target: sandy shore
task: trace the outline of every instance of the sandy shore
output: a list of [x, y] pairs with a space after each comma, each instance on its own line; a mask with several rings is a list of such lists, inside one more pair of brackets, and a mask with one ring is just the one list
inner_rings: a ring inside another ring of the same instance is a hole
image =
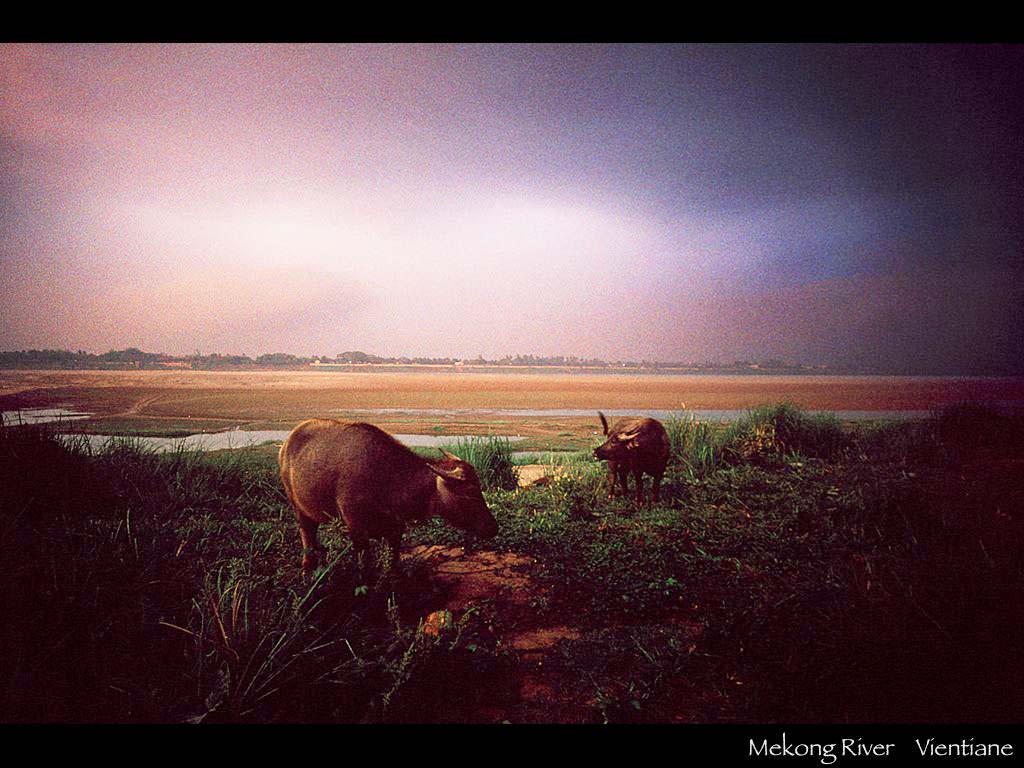
[[135, 413], [186, 415], [237, 416], [240, 409], [252, 418], [263, 418], [275, 413], [288, 418], [297, 410], [400, 407], [409, 408], [583, 408], [734, 409], [787, 399], [805, 408], [827, 410], [908, 410], [933, 408], [962, 400], [1024, 401], [1024, 378], [981, 378], [841, 376], [712, 376], [521, 373], [363, 373], [304, 371], [207, 372], [203, 371], [0, 371], [0, 402], [22, 406], [52, 404], [63, 400], [111, 414], [137, 406]]

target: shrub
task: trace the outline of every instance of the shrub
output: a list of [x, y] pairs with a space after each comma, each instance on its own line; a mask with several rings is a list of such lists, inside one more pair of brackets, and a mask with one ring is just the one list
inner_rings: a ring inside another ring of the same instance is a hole
[[954, 446], [973, 447], [999, 444], [1005, 447], [1021, 445], [1024, 440], [1024, 413], [995, 405], [991, 403], [962, 401], [933, 412], [930, 421], [938, 436], [943, 443]]

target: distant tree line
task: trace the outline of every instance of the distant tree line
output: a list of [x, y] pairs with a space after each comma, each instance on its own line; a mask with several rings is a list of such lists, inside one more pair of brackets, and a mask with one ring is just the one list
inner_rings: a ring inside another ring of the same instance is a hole
[[0, 369], [27, 368], [58, 369], [160, 369], [183, 368], [201, 370], [227, 369], [304, 368], [313, 365], [419, 365], [446, 366], [533, 367], [544, 366], [589, 369], [606, 369], [687, 370], [695, 372], [809, 372], [826, 370], [826, 366], [795, 365], [776, 359], [759, 362], [740, 360], [729, 363], [689, 363], [636, 360], [617, 360], [609, 362], [601, 359], [564, 356], [507, 355], [501, 359], [487, 360], [481, 355], [471, 359], [447, 357], [383, 357], [359, 351], [342, 352], [334, 356], [301, 356], [280, 352], [262, 354], [253, 359], [247, 355], [199, 354], [179, 356], [147, 352], [131, 347], [99, 354], [82, 351], [43, 350], [0, 351]]
[[229, 368], [251, 368], [289, 366], [308, 366], [315, 358], [278, 353], [262, 355], [254, 359], [246, 355], [198, 354], [180, 356], [145, 352], [135, 347], [98, 354], [81, 351], [72, 352], [67, 350], [40, 350], [0, 351], [0, 368], [93, 369], [111, 368], [116, 369], [140, 368], [145, 369], [187, 368], [203, 370]]

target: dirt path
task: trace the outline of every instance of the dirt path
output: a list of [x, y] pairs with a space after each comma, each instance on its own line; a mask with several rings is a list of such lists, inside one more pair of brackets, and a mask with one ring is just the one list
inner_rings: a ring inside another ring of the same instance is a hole
[[203, 417], [195, 417], [188, 415], [163, 415], [146, 413], [146, 409], [159, 402], [167, 399], [165, 393], [147, 395], [136, 400], [127, 408], [113, 414], [103, 414], [101, 418], [111, 418], [136, 417], [153, 420], [176, 421], [188, 421], [192, 420], [209, 422], [214, 421], [224, 422], [239, 429], [243, 429], [253, 422], [239, 423], [238, 419], [233, 418]]
[[162, 395], [157, 394], [143, 397], [135, 401], [126, 409], [121, 412], [112, 415], [118, 417], [127, 417], [140, 415], [144, 408], [162, 399]]

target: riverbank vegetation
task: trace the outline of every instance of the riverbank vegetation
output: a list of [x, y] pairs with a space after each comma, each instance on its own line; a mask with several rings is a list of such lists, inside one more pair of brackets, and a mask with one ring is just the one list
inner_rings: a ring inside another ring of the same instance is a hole
[[[6, 722], [368, 722], [393, 721], [793, 722], [1013, 722], [1024, 708], [1024, 503], [1024, 419], [968, 403], [913, 422], [845, 425], [786, 404], [760, 408], [725, 429], [682, 418], [667, 424], [674, 452], [659, 505], [638, 508], [629, 498], [607, 498], [606, 469], [585, 451], [562, 458], [543, 484], [515, 490], [508, 442], [493, 440], [449, 448], [473, 455], [501, 532], [484, 543], [433, 520], [407, 531], [405, 571], [399, 578], [374, 569], [356, 579], [344, 527], [324, 527], [327, 564], [304, 580], [296, 525], [281, 489], [272, 452], [260, 450], [155, 453], [128, 439], [94, 454], [85, 442], [61, 442], [45, 427], [0, 429], [0, 584], [5, 615], [0, 662], [0, 719]], [[463, 558], [516, 555], [516, 588], [495, 590], [451, 609], [450, 581], [423, 552], [426, 545], [460, 549]], [[539, 667], [536, 649], [515, 638], [550, 637]]]

